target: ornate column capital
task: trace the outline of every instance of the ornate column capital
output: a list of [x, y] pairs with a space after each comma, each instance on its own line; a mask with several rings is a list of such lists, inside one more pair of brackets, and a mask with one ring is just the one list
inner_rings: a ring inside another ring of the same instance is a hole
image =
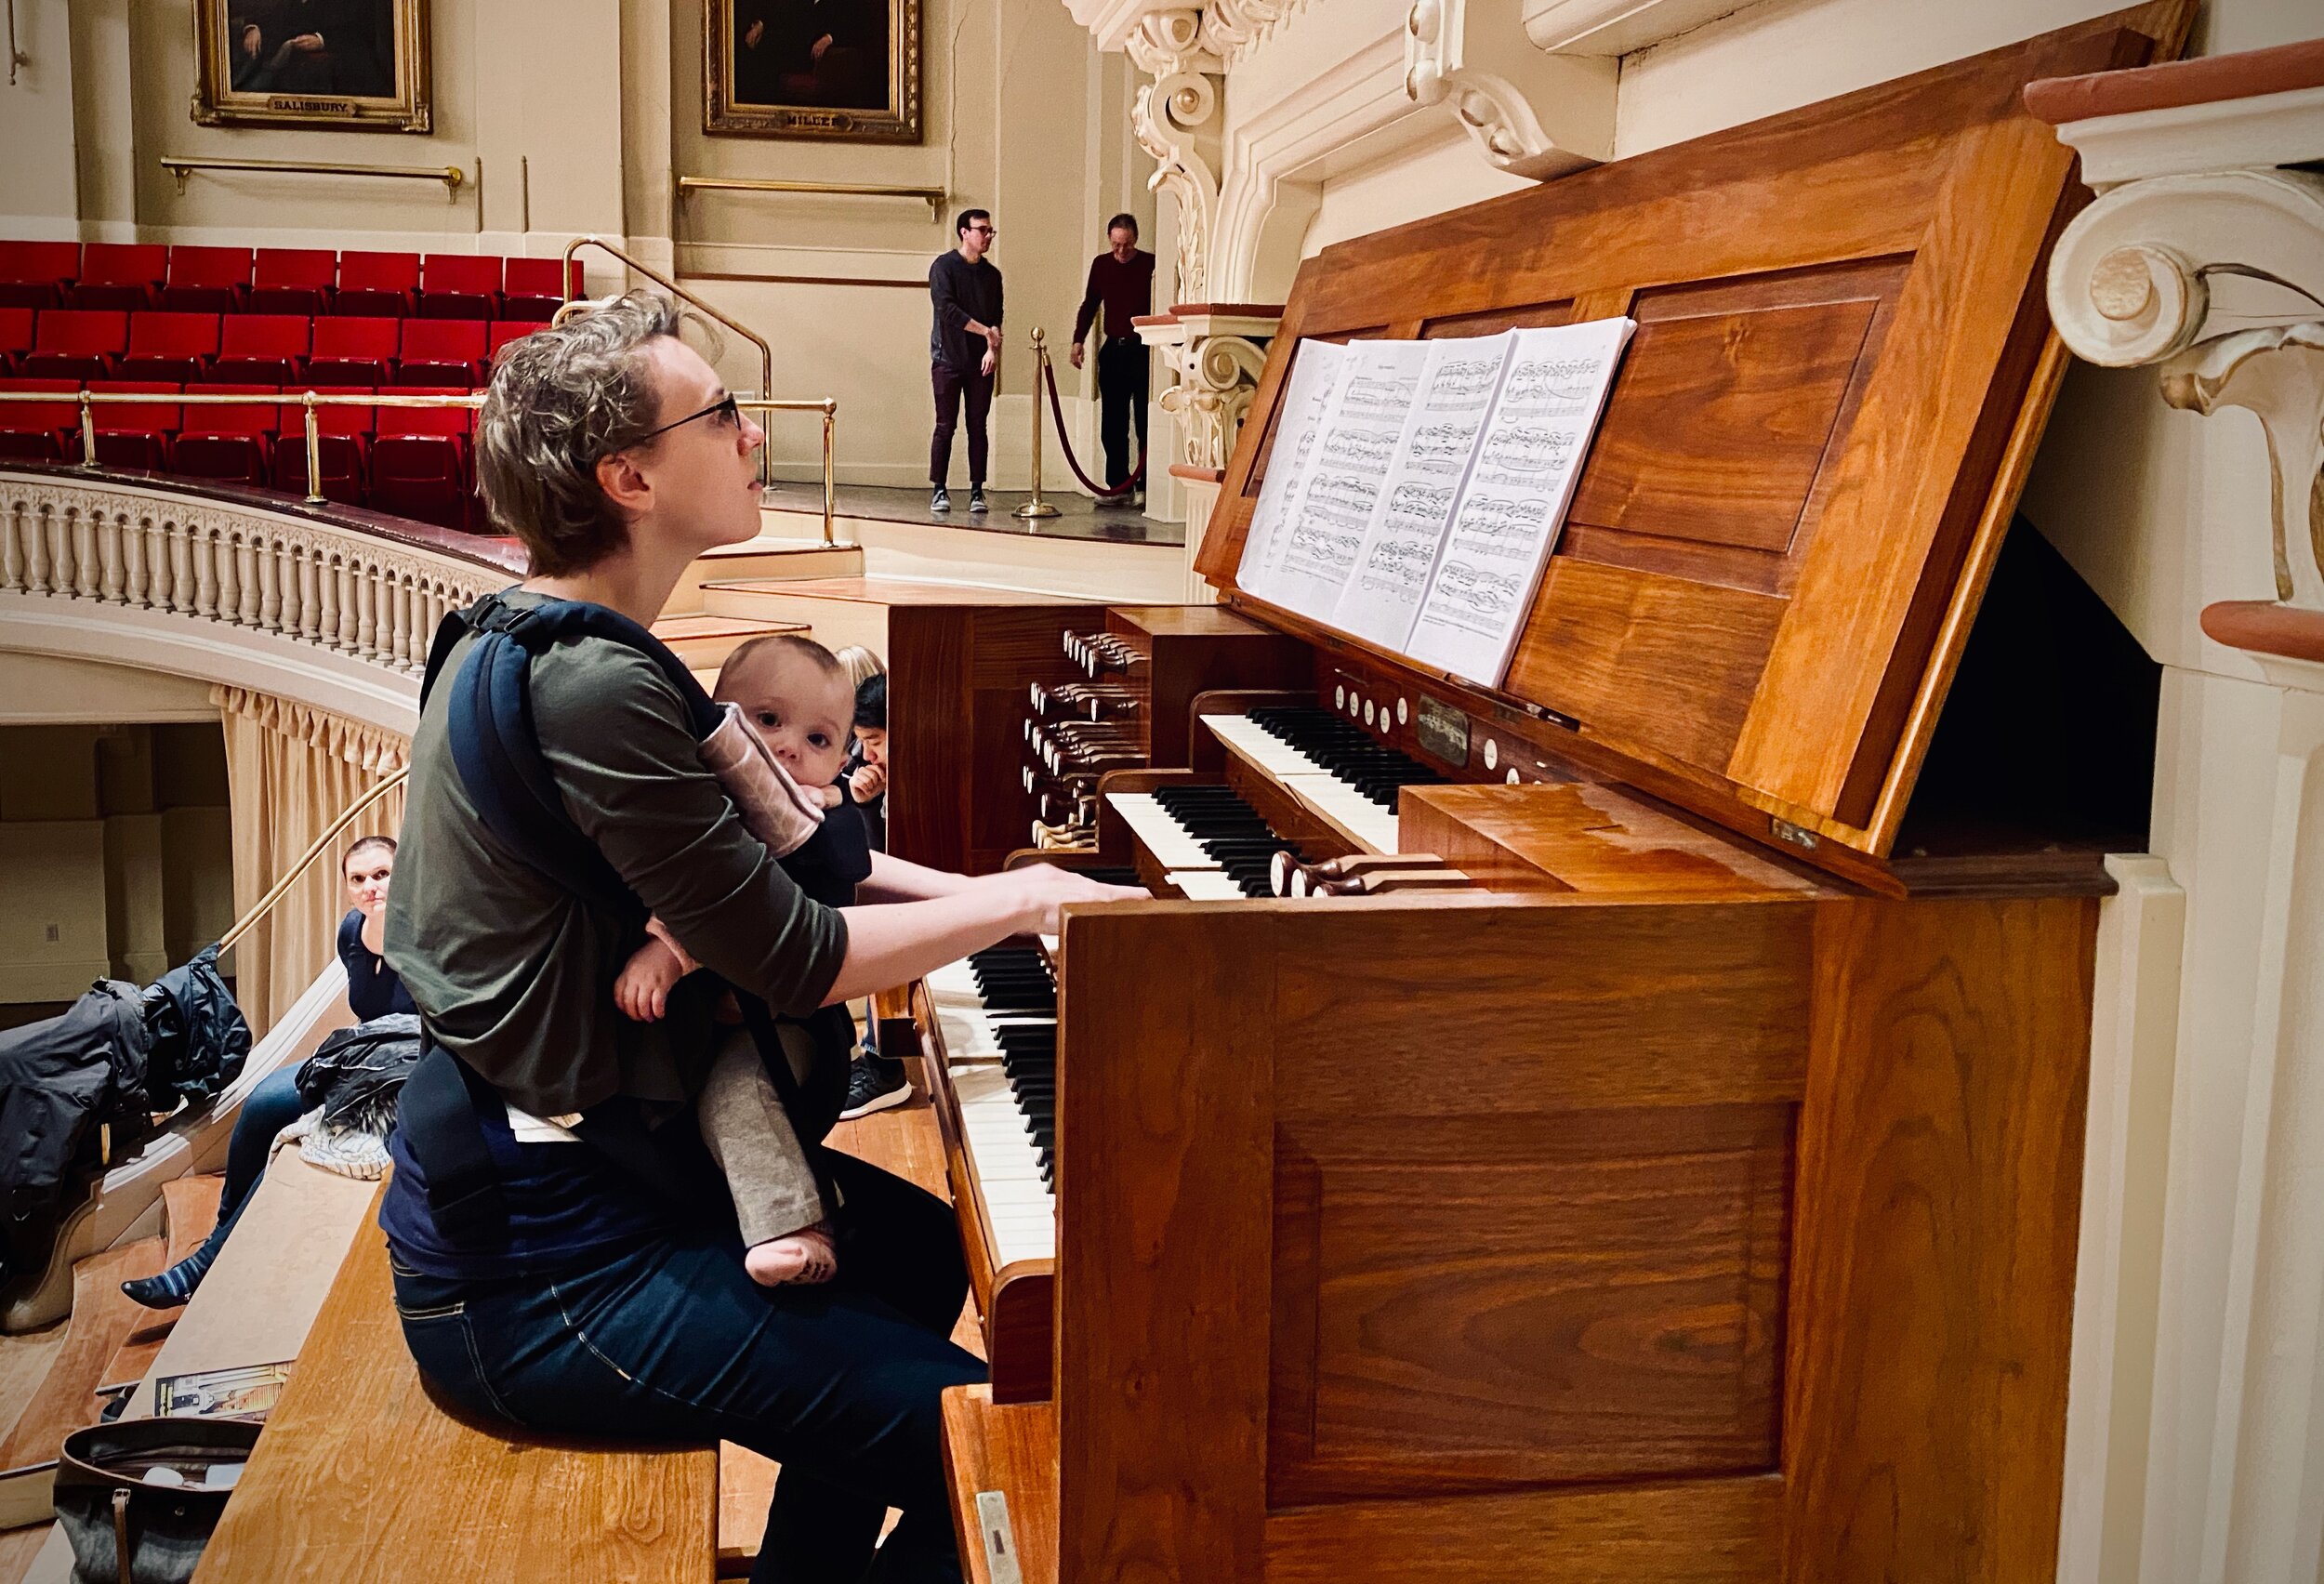
[[2161, 395], [2171, 406], [2205, 415], [2240, 406], [2259, 418], [2269, 452], [2275, 601], [2233, 601], [2206, 608], [2201, 625], [2216, 640], [2276, 656], [2324, 653], [2324, 318], [2253, 328], [2248, 310], [2210, 337], [2214, 281], [2257, 282], [2276, 289], [2278, 318], [2304, 321], [2305, 309], [2324, 313], [2324, 179], [2308, 167], [2324, 155], [2324, 57], [2301, 46], [2281, 50], [2032, 85], [2027, 105], [2058, 120], [2058, 136], [2083, 154], [2086, 174], [2106, 190], [2063, 232], [2051, 258], [2046, 292], [2053, 320], [2065, 344], [2087, 361], [2111, 367], [2159, 365]]

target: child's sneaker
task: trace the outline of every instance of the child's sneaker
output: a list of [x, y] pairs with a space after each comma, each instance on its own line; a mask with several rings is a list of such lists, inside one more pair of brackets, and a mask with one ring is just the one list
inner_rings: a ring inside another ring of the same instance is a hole
[[846, 1103], [839, 1115], [841, 1120], [851, 1120], [908, 1102], [911, 1092], [900, 1062], [861, 1054], [852, 1063]]

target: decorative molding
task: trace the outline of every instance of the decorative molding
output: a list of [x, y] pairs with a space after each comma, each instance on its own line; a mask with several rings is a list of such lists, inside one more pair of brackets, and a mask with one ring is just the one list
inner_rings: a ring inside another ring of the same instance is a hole
[[2260, 418], [2274, 474], [2271, 494], [2274, 573], [2278, 601], [2324, 617], [2324, 322], [2235, 332], [2203, 342], [2167, 364], [2162, 375], [2163, 398], [2172, 406], [2208, 416], [2226, 407], [2242, 407]]
[[[1519, 25], [1512, 0], [1413, 0], [1406, 20], [1406, 93], [1416, 105], [1445, 105], [1494, 167], [1528, 179], [1550, 180], [1611, 158], [1616, 71], [1614, 61], [1561, 60], [1536, 51]], [[1526, 85], [1474, 62], [1486, 60], [1525, 73]], [[1541, 111], [1551, 112], [1556, 133], [1545, 127]]]
[[1140, 143], [1157, 162], [1148, 188], [1169, 193], [1177, 207], [1174, 300], [1196, 300], [1209, 296], [1208, 257], [1219, 185], [1216, 169], [1221, 125], [1221, 94], [1217, 76], [1223, 66], [1204, 42], [1203, 11], [1195, 7], [1179, 7], [1144, 13], [1126, 38], [1125, 46], [1137, 67], [1155, 80], [1139, 89], [1131, 110], [1132, 128]]
[[1258, 341], [1236, 335], [1189, 336], [1171, 363], [1178, 380], [1158, 399], [1165, 409], [1180, 417], [1182, 462], [1189, 467], [1222, 470], [1232, 454], [1235, 438], [1247, 416], [1266, 360], [1266, 349]]
[[341, 522], [149, 485], [33, 470], [0, 470], [0, 648], [125, 664], [283, 694], [392, 732], [410, 733], [429, 640], [443, 614], [509, 581], [508, 573], [487, 555], [469, 560]]
[[1757, 0], [1522, 0], [1522, 20], [1525, 34], [1537, 48], [1551, 53], [1615, 58], [1650, 46], [1723, 16], [1750, 7]]

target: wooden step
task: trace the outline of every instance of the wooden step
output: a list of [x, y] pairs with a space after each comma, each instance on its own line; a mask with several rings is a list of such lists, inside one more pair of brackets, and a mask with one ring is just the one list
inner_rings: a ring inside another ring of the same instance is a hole
[[665, 616], [654, 624], [651, 630], [693, 670], [716, 670], [733, 651], [752, 639], [784, 633], [805, 635], [810, 630], [806, 623], [704, 614]]
[[85, 1259], [73, 1268], [73, 1305], [65, 1338], [42, 1383], [0, 1447], [0, 1529], [47, 1520], [54, 1462], [66, 1434], [98, 1421], [101, 1405], [96, 1391], [125, 1340], [153, 1313], [137, 1305], [119, 1290], [121, 1281], [156, 1274], [163, 1268], [167, 1252], [164, 1239], [154, 1236]]
[[760, 537], [743, 543], [713, 548], [691, 563], [664, 606], [665, 615], [698, 614], [704, 610], [701, 590], [705, 582], [738, 578], [815, 578], [853, 575], [863, 571], [863, 552], [855, 547], [825, 547], [819, 540], [820, 521], [801, 525], [768, 512], [763, 519], [771, 525]]
[[[192, 1254], [216, 1226], [224, 1179], [216, 1173], [182, 1177], [164, 1185], [166, 1247], [164, 1270]], [[144, 1311], [145, 1319], [132, 1330], [99, 1380], [100, 1396], [141, 1381], [184, 1309], [180, 1306], [163, 1311]]]

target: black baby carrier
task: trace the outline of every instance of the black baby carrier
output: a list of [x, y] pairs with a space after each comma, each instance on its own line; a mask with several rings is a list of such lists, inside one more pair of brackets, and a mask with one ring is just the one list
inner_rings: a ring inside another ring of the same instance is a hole
[[[454, 648], [471, 630], [478, 636], [448, 687], [445, 735], [461, 785], [492, 835], [522, 862], [559, 887], [614, 915], [640, 938], [649, 911], [567, 812], [535, 736], [529, 687], [531, 661], [561, 640], [586, 636], [625, 644], [652, 659], [677, 693], [697, 741], [718, 726], [721, 712], [679, 657], [642, 627], [603, 605], [568, 600], [521, 607], [494, 593], [444, 619], [434, 638], [421, 690], [423, 712]], [[506, 1219], [476, 1114], [505, 1104], [480, 1074], [432, 1040], [403, 1085], [398, 1126], [425, 1175], [430, 1208], [441, 1231], [456, 1241], [490, 1235]], [[760, 997], [737, 985], [733, 991], [772, 1084], [802, 1144], [815, 1144], [828, 1132], [844, 1102], [847, 1074], [845, 1052], [844, 1009], [828, 1008], [800, 1022], [816, 1045], [816, 1058], [802, 1083], [783, 1050], [779, 1020]], [[572, 1130], [665, 1198], [696, 1211], [718, 1189], [705, 1180], [700, 1151], [683, 1152], [644, 1124], [636, 1107], [616, 1102], [592, 1108]]]

